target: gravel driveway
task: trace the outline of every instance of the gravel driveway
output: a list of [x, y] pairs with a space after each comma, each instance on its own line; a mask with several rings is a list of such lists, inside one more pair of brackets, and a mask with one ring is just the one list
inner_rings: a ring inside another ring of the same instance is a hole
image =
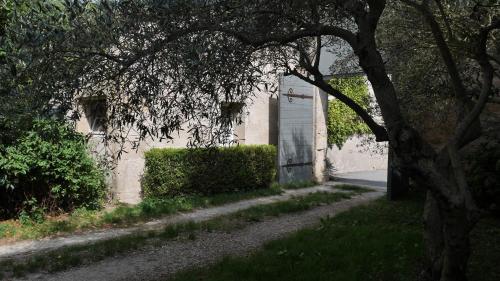
[[30, 275], [21, 280], [71, 280], [75, 281], [102, 280], [110, 281], [119, 280], [166, 280], [180, 270], [208, 265], [216, 262], [229, 255], [234, 256], [245, 255], [259, 248], [266, 242], [284, 237], [300, 229], [316, 225], [322, 217], [332, 216], [356, 206], [372, 201], [385, 195], [380, 191], [358, 195], [351, 199], [320, 207], [301, 213], [289, 214], [255, 223], [250, 225], [243, 229], [233, 231], [229, 233], [223, 232], [198, 232], [195, 240], [180, 240], [168, 241], [160, 247], [131, 252], [123, 256], [112, 257], [90, 265], [71, 269], [67, 271], [51, 274], [44, 274]]

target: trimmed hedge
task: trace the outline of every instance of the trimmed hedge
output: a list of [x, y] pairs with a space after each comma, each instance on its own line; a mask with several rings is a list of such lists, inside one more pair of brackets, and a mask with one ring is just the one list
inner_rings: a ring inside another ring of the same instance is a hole
[[153, 149], [145, 153], [145, 171], [142, 181], [143, 194], [145, 198], [165, 197], [190, 194], [207, 195], [228, 192], [246, 191], [270, 187], [276, 175], [276, 159], [277, 155], [276, 148], [270, 145], [254, 145], [219, 148], [176, 149], [172, 148], [158, 149]]

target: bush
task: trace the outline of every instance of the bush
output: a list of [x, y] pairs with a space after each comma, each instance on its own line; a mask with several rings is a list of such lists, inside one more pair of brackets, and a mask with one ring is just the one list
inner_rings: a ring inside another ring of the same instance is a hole
[[0, 217], [9, 218], [22, 214], [23, 219], [32, 215], [36, 220], [40, 220], [40, 214], [62, 210], [67, 211], [80, 207], [95, 209], [100, 207], [105, 194], [105, 186], [104, 173], [100, 170], [88, 151], [85, 137], [81, 134], [77, 133], [69, 126], [61, 122], [53, 120], [37, 120], [30, 131], [26, 132], [19, 140], [17, 144], [7, 147], [0, 151], [0, 191], [2, 195], [0, 199], [1, 208]]
[[500, 217], [500, 141], [492, 138], [482, 138], [477, 141], [475, 146], [467, 152], [465, 157], [466, 163], [467, 180], [472, 190], [474, 196], [479, 206], [490, 211], [497, 216]]
[[164, 197], [193, 194], [206, 195], [228, 192], [246, 191], [270, 187], [276, 175], [276, 147], [268, 145], [261, 145], [257, 146], [241, 146], [226, 148], [166, 149], [153, 149], [145, 153], [146, 162], [144, 175], [142, 180], [143, 194], [145, 198]]

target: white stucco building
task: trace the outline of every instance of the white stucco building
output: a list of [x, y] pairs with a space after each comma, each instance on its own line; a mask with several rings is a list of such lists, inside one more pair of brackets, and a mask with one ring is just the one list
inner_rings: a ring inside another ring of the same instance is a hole
[[[328, 96], [321, 90], [293, 76], [279, 75], [279, 95], [268, 92], [255, 92], [251, 103], [247, 104], [242, 117], [243, 123], [233, 128], [235, 141], [239, 144], [265, 144], [276, 145], [278, 149], [278, 173], [280, 182], [284, 183], [297, 180], [313, 180], [320, 182], [327, 180], [330, 172], [329, 168], [332, 164], [336, 172], [344, 172], [379, 169], [385, 169], [387, 165], [387, 155], [369, 153], [360, 146], [360, 138], [352, 137], [346, 144], [342, 150], [327, 148], [327, 128], [326, 124], [328, 108]], [[114, 198], [124, 203], [138, 203], [141, 199], [141, 178], [145, 166], [144, 152], [152, 148], [165, 147], [185, 148], [189, 140], [186, 131], [181, 131], [176, 138], [168, 142], [149, 139], [142, 141], [137, 149], [127, 146], [122, 149], [127, 152], [118, 159], [109, 181]], [[83, 133], [90, 134], [100, 146], [99, 141], [105, 127], [103, 123], [106, 119], [106, 109], [103, 103], [98, 100], [91, 100], [81, 103], [84, 115], [76, 124], [77, 130]], [[332, 57], [325, 54], [321, 63], [322, 73], [328, 73], [330, 67], [334, 62]], [[112, 151], [119, 151], [118, 144], [110, 144], [106, 149]], [[132, 130], [129, 138], [137, 137]]]

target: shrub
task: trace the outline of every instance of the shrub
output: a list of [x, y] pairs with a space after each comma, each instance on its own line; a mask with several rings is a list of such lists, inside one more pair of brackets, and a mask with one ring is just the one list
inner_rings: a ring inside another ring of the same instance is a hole
[[34, 122], [33, 128], [22, 136], [16, 145], [8, 146], [0, 152], [0, 190], [2, 194], [0, 201], [3, 212], [0, 217], [12, 217], [21, 213], [24, 219], [32, 214], [39, 221], [41, 213], [61, 210], [68, 211], [78, 207], [93, 209], [99, 208], [105, 195], [105, 188], [104, 173], [100, 170], [88, 151], [85, 137], [81, 134], [77, 133], [69, 126], [61, 122], [53, 120], [38, 120]]
[[225, 148], [168, 149], [153, 149], [145, 153], [146, 162], [145, 171], [142, 181], [143, 192], [145, 198], [172, 196], [190, 194], [208, 195], [226, 192], [246, 191], [270, 187], [276, 173], [276, 147], [268, 145], [260, 145], [256, 146], [241, 146]]
[[492, 138], [482, 138], [477, 141], [475, 146], [467, 152], [465, 156], [466, 164], [467, 180], [472, 190], [474, 196], [479, 206], [490, 211], [497, 216], [500, 217], [500, 141]]

